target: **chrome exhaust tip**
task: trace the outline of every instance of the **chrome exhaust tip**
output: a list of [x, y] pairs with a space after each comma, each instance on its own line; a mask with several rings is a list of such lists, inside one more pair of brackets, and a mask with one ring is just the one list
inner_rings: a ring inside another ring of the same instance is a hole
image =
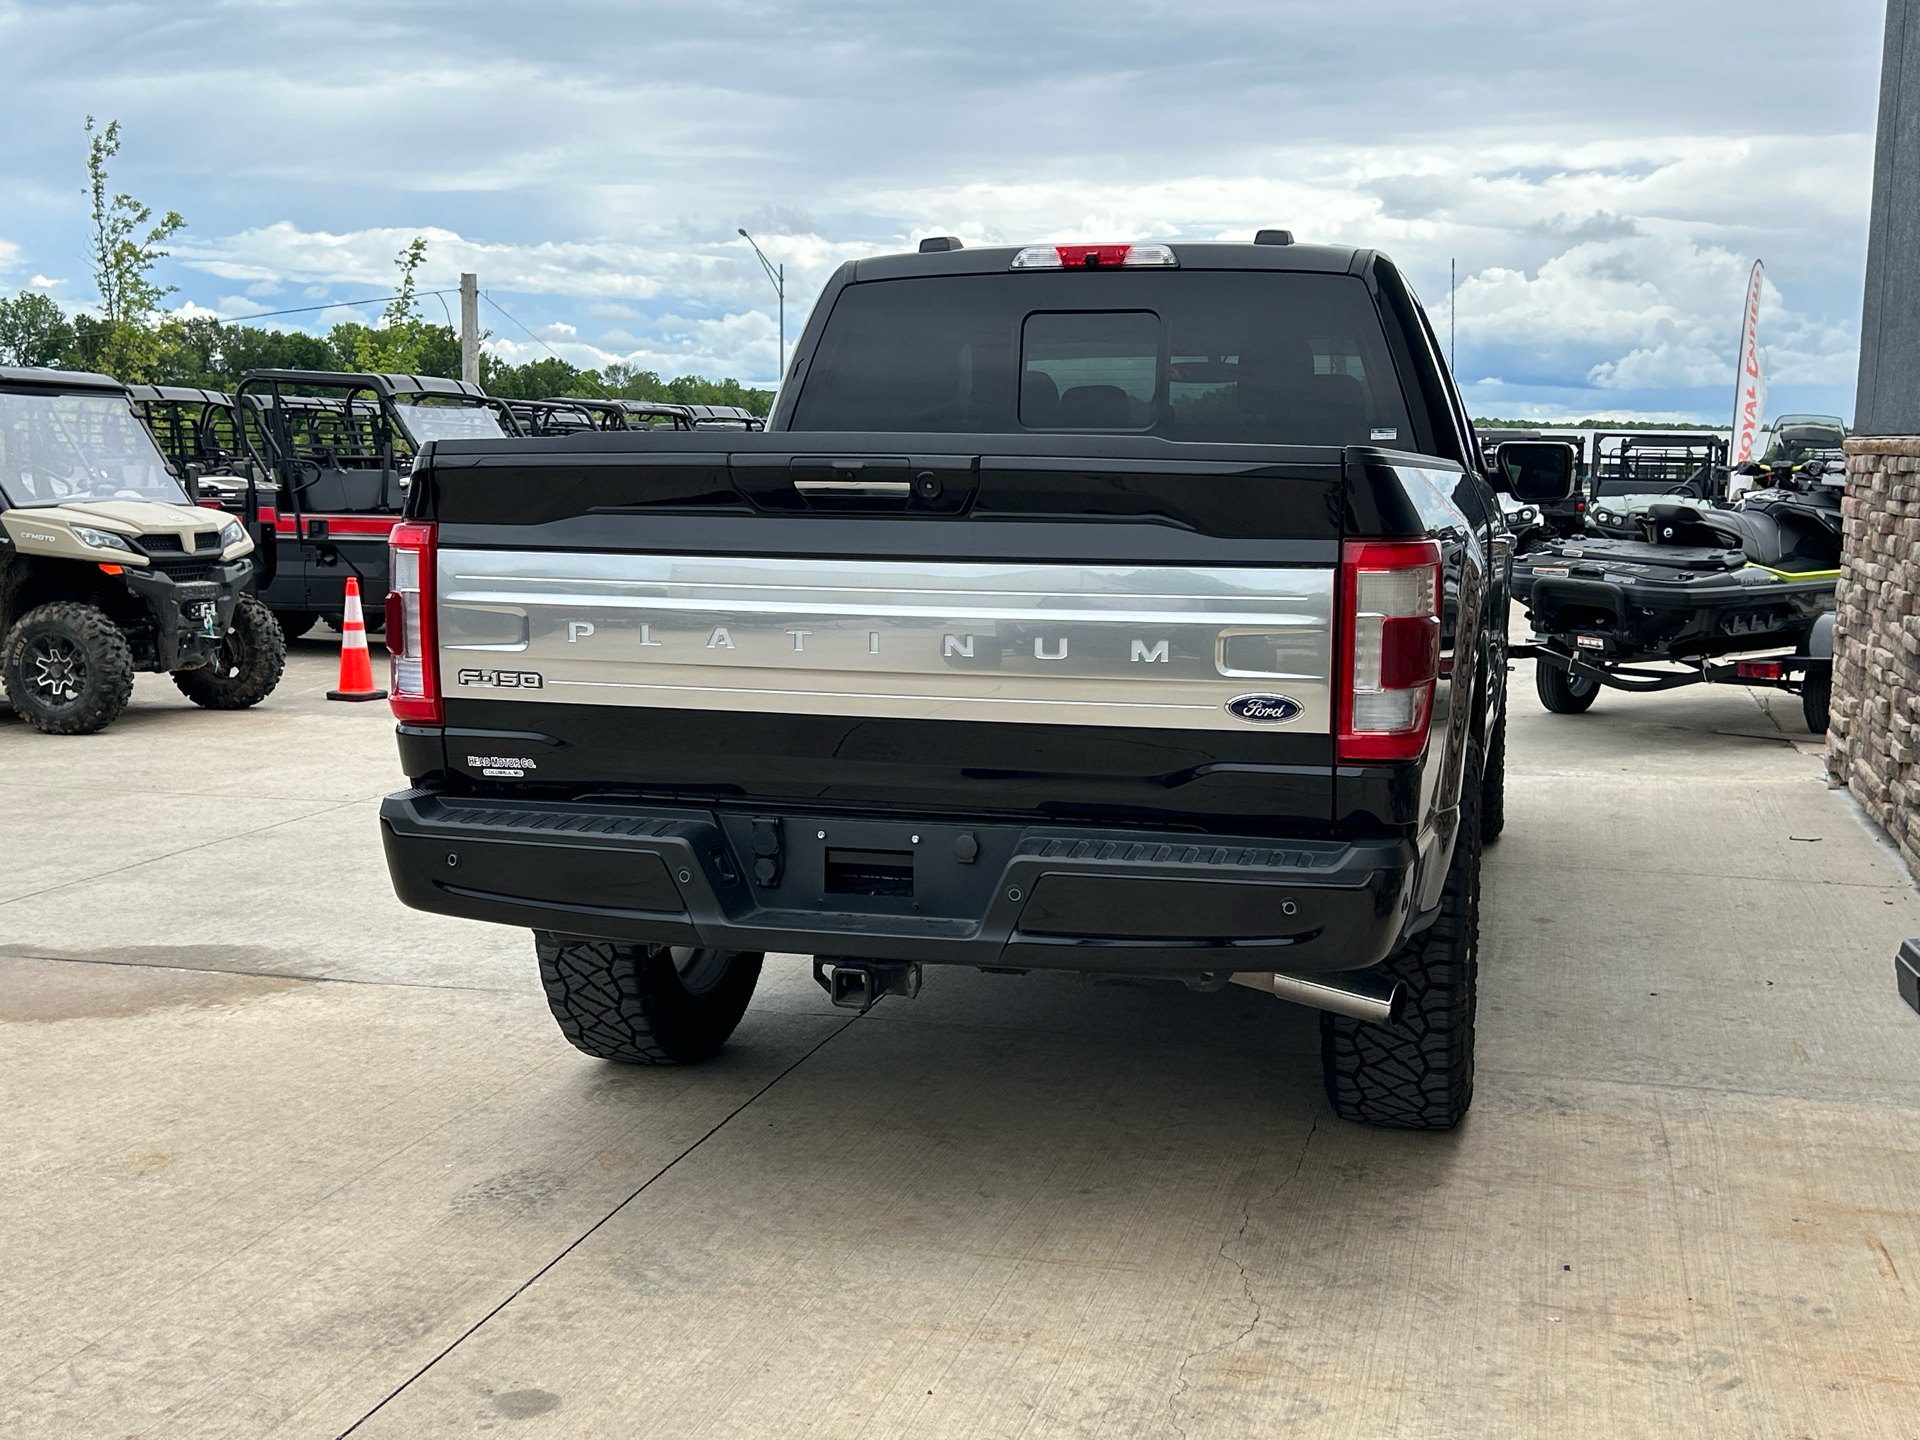
[[1402, 1017], [1407, 991], [1403, 982], [1371, 971], [1331, 972], [1311, 977], [1272, 972], [1237, 972], [1230, 978], [1233, 983], [1270, 993], [1280, 999], [1375, 1024], [1394, 1024]]

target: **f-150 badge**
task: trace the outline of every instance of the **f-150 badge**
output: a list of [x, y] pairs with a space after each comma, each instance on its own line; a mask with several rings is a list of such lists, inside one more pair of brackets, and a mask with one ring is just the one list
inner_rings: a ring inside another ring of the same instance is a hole
[[503, 671], [480, 669], [462, 669], [457, 672], [457, 681], [462, 686], [489, 686], [500, 688], [540, 689], [545, 687], [541, 672]]
[[1303, 705], [1290, 697], [1273, 694], [1245, 694], [1226, 701], [1226, 709], [1239, 718], [1256, 723], [1282, 723], [1293, 719], [1302, 713]]

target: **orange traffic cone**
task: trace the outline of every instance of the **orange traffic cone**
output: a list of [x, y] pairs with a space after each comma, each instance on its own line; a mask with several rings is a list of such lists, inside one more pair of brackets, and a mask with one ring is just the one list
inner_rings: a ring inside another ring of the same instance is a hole
[[374, 686], [357, 578], [350, 576], [346, 582], [342, 627], [343, 636], [338, 689], [327, 691], [327, 699], [345, 701], [368, 701], [385, 699], [388, 693]]

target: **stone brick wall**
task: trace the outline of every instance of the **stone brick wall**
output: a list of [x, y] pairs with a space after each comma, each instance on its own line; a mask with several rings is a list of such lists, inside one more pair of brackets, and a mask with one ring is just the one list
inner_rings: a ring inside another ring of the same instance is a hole
[[1920, 571], [1920, 437], [1858, 437], [1848, 440], [1842, 575], [1838, 584], [1833, 692], [1827, 763], [1830, 785], [1848, 788], [1900, 848], [1910, 868], [1920, 875], [1920, 771], [1914, 766], [1920, 726]]

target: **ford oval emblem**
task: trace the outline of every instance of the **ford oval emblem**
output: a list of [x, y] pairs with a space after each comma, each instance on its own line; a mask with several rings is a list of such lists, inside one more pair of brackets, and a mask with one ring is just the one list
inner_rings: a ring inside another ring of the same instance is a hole
[[1281, 723], [1292, 720], [1302, 713], [1303, 707], [1298, 701], [1283, 695], [1258, 693], [1238, 696], [1226, 702], [1226, 709], [1238, 718], [1256, 723]]

